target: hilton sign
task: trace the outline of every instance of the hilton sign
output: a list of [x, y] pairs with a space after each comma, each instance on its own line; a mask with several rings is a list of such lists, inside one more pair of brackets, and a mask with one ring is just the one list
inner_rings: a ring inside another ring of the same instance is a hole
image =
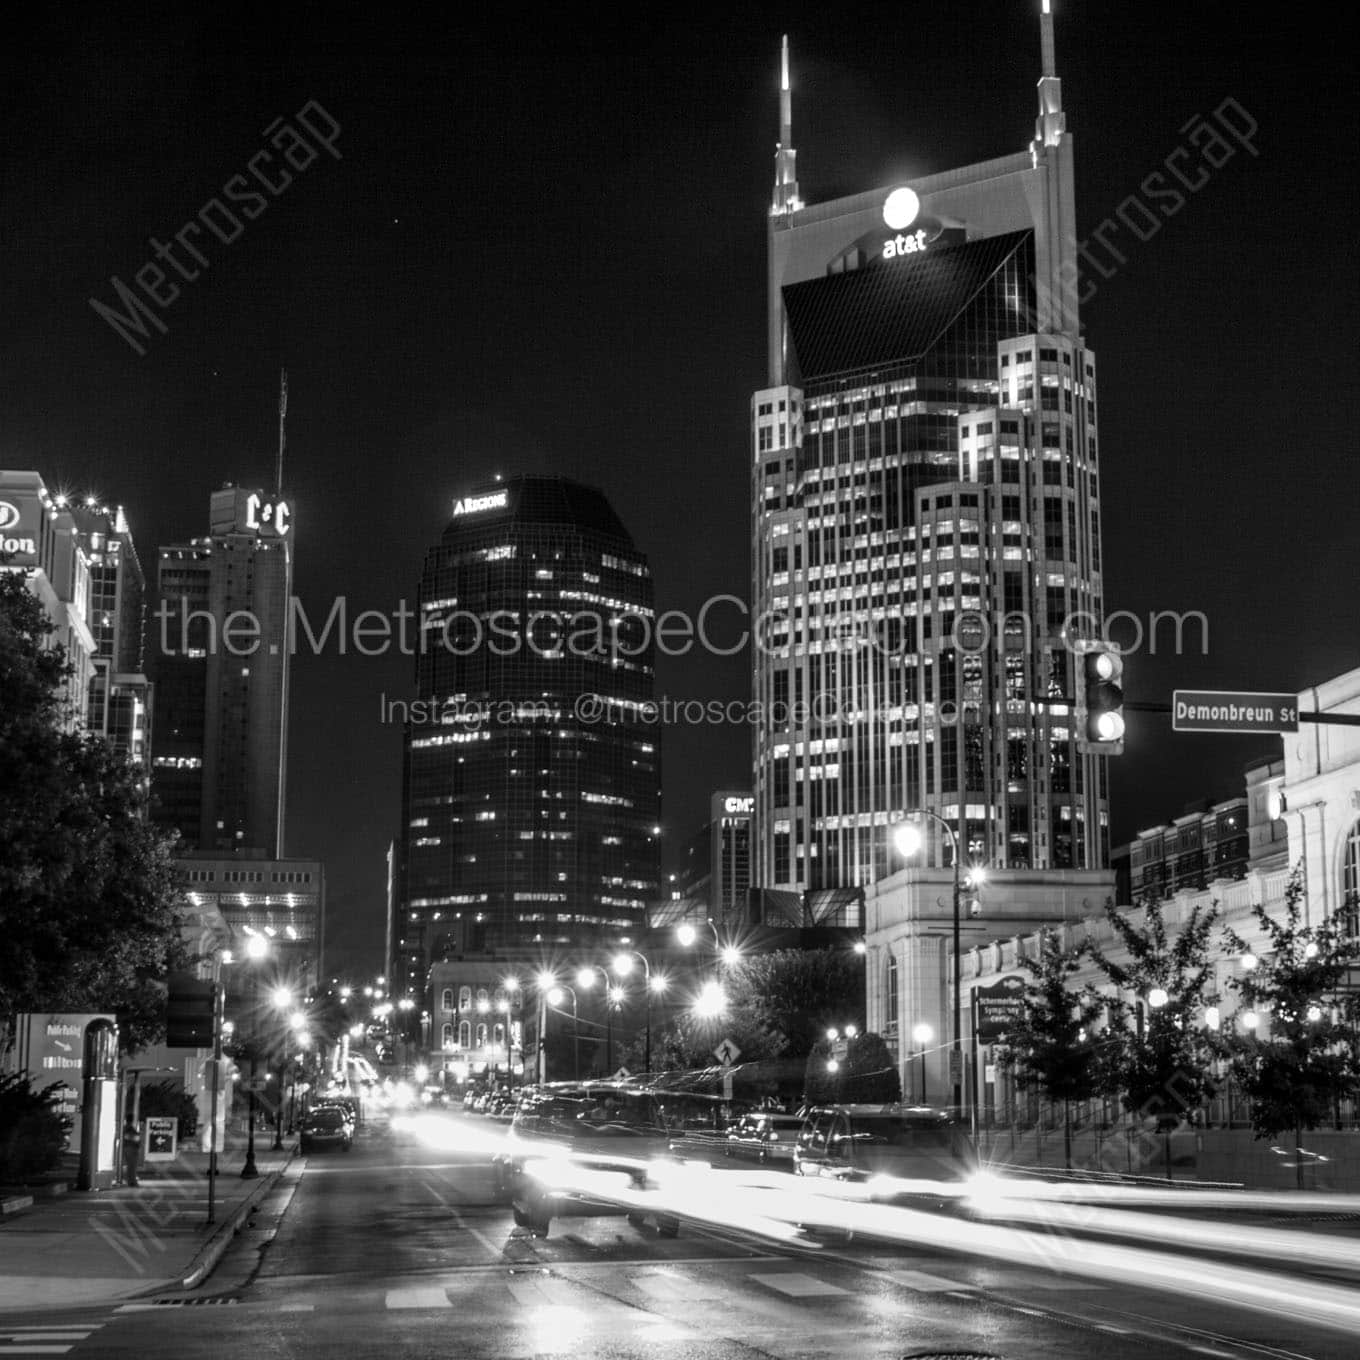
[[32, 537], [12, 535], [7, 531], [19, 528], [22, 517], [20, 510], [14, 503], [6, 500], [0, 500], [0, 554], [15, 554], [36, 555], [37, 549], [35, 541]]

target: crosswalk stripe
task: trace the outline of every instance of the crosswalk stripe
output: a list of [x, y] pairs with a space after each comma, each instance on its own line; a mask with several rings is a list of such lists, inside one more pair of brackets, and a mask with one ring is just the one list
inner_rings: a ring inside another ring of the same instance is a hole
[[280, 1306], [279, 1312], [309, 1312], [316, 1310], [316, 1304], [312, 1303], [285, 1303]]
[[885, 1272], [888, 1278], [918, 1292], [947, 1292], [969, 1287], [966, 1283], [950, 1280], [915, 1270], [904, 1269]]
[[660, 1300], [676, 1300], [693, 1296], [678, 1279], [668, 1275], [637, 1274], [631, 1277], [632, 1282], [643, 1292], [650, 1297]]
[[451, 1308], [452, 1306], [444, 1287], [412, 1287], [387, 1290], [385, 1296], [385, 1305], [387, 1309]]
[[849, 1294], [848, 1290], [817, 1279], [811, 1276], [795, 1273], [779, 1273], [777, 1274], [750, 1274], [746, 1278], [792, 1297], [834, 1296]]

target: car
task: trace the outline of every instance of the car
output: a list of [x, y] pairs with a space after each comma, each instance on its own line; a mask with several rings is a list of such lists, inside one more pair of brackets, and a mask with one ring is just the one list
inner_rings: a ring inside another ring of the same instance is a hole
[[668, 1152], [681, 1159], [714, 1162], [721, 1159], [726, 1150], [728, 1130], [734, 1120], [750, 1107], [745, 1103], [737, 1104], [719, 1095], [668, 1089], [657, 1087], [654, 1091], [660, 1121], [666, 1129]]
[[303, 1119], [299, 1133], [300, 1152], [305, 1155], [324, 1148], [336, 1148], [348, 1152], [352, 1146], [353, 1129], [346, 1117], [345, 1111], [341, 1107], [323, 1105], [312, 1109]]
[[314, 1112], [324, 1109], [334, 1109], [339, 1111], [349, 1129], [352, 1138], [357, 1130], [357, 1116], [354, 1102], [331, 1097], [317, 1102], [312, 1108]]
[[726, 1133], [725, 1155], [730, 1158], [756, 1161], [761, 1165], [793, 1170], [795, 1152], [804, 1122], [800, 1116], [768, 1111], [759, 1111], [745, 1114]]
[[794, 1170], [797, 1175], [828, 1177], [841, 1181], [868, 1183], [871, 1201], [952, 1210], [961, 1203], [959, 1193], [933, 1188], [941, 1183], [958, 1186], [976, 1178], [980, 1170], [977, 1153], [967, 1133], [948, 1112], [930, 1107], [895, 1104], [845, 1104], [814, 1107], [807, 1112], [794, 1150]]
[[[555, 1183], [554, 1171], [566, 1162], [586, 1173], [620, 1172], [639, 1190], [650, 1187], [647, 1166], [653, 1157], [667, 1153], [667, 1132], [654, 1094], [618, 1083], [549, 1083], [522, 1094], [507, 1136], [507, 1148], [492, 1158], [496, 1199], [511, 1205], [515, 1225], [528, 1228], [537, 1236], [546, 1237], [553, 1218], [621, 1216], [640, 1228], [650, 1215]], [[680, 1221], [665, 1214], [651, 1215], [661, 1236], [675, 1237]]]

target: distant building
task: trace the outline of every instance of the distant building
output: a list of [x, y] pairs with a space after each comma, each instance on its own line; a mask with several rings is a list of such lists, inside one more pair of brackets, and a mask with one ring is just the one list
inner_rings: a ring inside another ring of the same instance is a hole
[[683, 901], [707, 904], [706, 917], [720, 925], [740, 924], [746, 920], [748, 891], [750, 885], [752, 796], [749, 790], [724, 790], [711, 795], [709, 820], [687, 845], [674, 885]]
[[506, 986], [507, 978], [515, 977], [513, 966], [489, 956], [471, 957], [456, 956], [435, 962], [428, 973], [432, 1006], [429, 1024], [429, 1062], [432, 1072], [442, 1072], [451, 1084], [462, 1085], [470, 1080], [515, 1081], [534, 1079], [537, 1055], [535, 1015], [525, 1016], [526, 990], [523, 985]]
[[482, 486], [456, 501], [447, 529], [427, 554], [419, 588], [419, 642], [414, 702], [397, 715], [404, 723], [403, 817], [398, 858], [400, 917], [394, 991], [424, 996], [429, 965], [448, 954], [513, 951], [535, 959], [565, 947], [603, 945], [640, 934], [659, 889], [660, 760], [657, 729], [638, 719], [653, 696], [653, 585], [648, 562], [600, 491], [559, 477], [519, 476]]
[[33, 471], [0, 471], [0, 569], [22, 573], [53, 627], [48, 644], [63, 647], [71, 672], [62, 693], [65, 725], [70, 731], [85, 727], [97, 645], [91, 627], [91, 589], [90, 556], [76, 519], [64, 496], [51, 494], [40, 474]]
[[[222, 970], [230, 1001], [245, 1001], [256, 980], [250, 970], [259, 966], [260, 985], [287, 985], [299, 998], [317, 987], [324, 944], [325, 878], [323, 865], [319, 860], [191, 852], [177, 859], [189, 905], [197, 913], [211, 913], [222, 922], [231, 961]], [[268, 953], [258, 966], [248, 961], [248, 940], [257, 935], [268, 941]]]
[[153, 702], [152, 687], [145, 674], [146, 581], [123, 507], [109, 508], [88, 501], [73, 508], [74, 519], [80, 530], [90, 564], [91, 597], [89, 623], [95, 647], [86, 721], [89, 730], [103, 736], [115, 750], [150, 775]]
[[292, 588], [292, 515], [290, 503], [255, 490], [227, 486], [211, 495], [208, 536], [160, 548], [158, 566], [159, 606], [152, 626], [156, 711], [153, 738], [153, 817], [179, 832], [187, 849], [215, 853], [241, 852], [276, 857], [283, 854], [289, 681], [289, 623]]

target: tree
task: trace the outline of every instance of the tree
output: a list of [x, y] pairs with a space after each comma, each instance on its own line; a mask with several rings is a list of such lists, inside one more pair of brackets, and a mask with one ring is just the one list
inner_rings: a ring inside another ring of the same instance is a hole
[[1170, 1137], [1167, 1117], [1198, 1108], [1214, 1088], [1211, 1066], [1214, 1050], [1199, 1017], [1211, 972], [1210, 935], [1219, 913], [1217, 903], [1195, 906], [1173, 940], [1169, 938], [1161, 902], [1150, 902], [1142, 911], [1142, 922], [1136, 925], [1108, 902], [1105, 913], [1128, 958], [1124, 963], [1113, 960], [1092, 940], [1085, 949], [1099, 970], [1120, 989], [1120, 996], [1100, 999], [1110, 1018], [1106, 1033], [1112, 1085], [1121, 1091], [1124, 1108], [1135, 1115], [1159, 1117], [1165, 1136], [1166, 1170], [1170, 1177]]
[[1020, 1087], [1039, 1090], [1051, 1101], [1063, 1103], [1065, 1167], [1072, 1169], [1071, 1102], [1087, 1100], [1107, 1087], [1109, 1076], [1103, 1037], [1096, 1034], [1096, 1024], [1104, 1011], [1105, 1001], [1087, 989], [1072, 989], [1070, 981], [1081, 968], [1085, 947], [1065, 949], [1056, 933], [1043, 932], [1038, 959], [1024, 958], [1023, 965], [1034, 979], [1026, 989], [1021, 1020], [1004, 1036], [1006, 1062]]
[[110, 1011], [118, 1015], [123, 1046], [133, 1051], [163, 1034], [166, 976], [190, 963], [179, 927], [179, 893], [172, 857], [173, 840], [146, 822], [147, 791], [141, 774], [98, 737], [63, 730], [60, 687], [68, 671], [62, 649], [47, 644], [51, 626], [20, 573], [0, 572], [0, 751], [0, 955], [0, 1020], [10, 1022], [16, 1012], [45, 1010]]
[[28, 1072], [0, 1073], [0, 1183], [23, 1183], [50, 1171], [59, 1161], [69, 1133], [70, 1120], [59, 1112], [59, 1083], [53, 1083], [40, 1090], [30, 1084]]
[[862, 1026], [864, 1018], [865, 981], [863, 959], [852, 951], [835, 949], [811, 950], [789, 949], [744, 958], [728, 970], [725, 984], [731, 1014], [749, 1016], [757, 1028], [782, 1041], [781, 1052], [790, 1057], [806, 1057], [828, 1028], [854, 1023]]
[[901, 1100], [901, 1085], [896, 1063], [883, 1038], [876, 1033], [856, 1034], [848, 1041], [845, 1056], [834, 1070], [828, 1065], [833, 1055], [831, 1041], [825, 1037], [818, 1041], [808, 1058], [805, 1078], [804, 1101], [809, 1105], [834, 1102], [895, 1103]]
[[[1233, 1075], [1248, 1100], [1255, 1137], [1264, 1139], [1292, 1130], [1297, 1150], [1303, 1129], [1314, 1129], [1327, 1120], [1340, 1100], [1355, 1093], [1360, 1082], [1360, 1057], [1355, 1049], [1354, 1016], [1346, 1016], [1342, 984], [1351, 965], [1360, 959], [1360, 945], [1333, 914], [1314, 926], [1301, 924], [1301, 911], [1305, 896], [1301, 872], [1296, 868], [1286, 884], [1283, 919], [1276, 920], [1258, 903], [1253, 912], [1268, 947], [1255, 966], [1227, 983], [1241, 1001], [1240, 1015], [1255, 1022], [1222, 1035], [1221, 1042]], [[1234, 930], [1224, 930], [1225, 947], [1246, 959], [1257, 958]], [[1295, 1156], [1299, 1189], [1303, 1187], [1303, 1158]]]

